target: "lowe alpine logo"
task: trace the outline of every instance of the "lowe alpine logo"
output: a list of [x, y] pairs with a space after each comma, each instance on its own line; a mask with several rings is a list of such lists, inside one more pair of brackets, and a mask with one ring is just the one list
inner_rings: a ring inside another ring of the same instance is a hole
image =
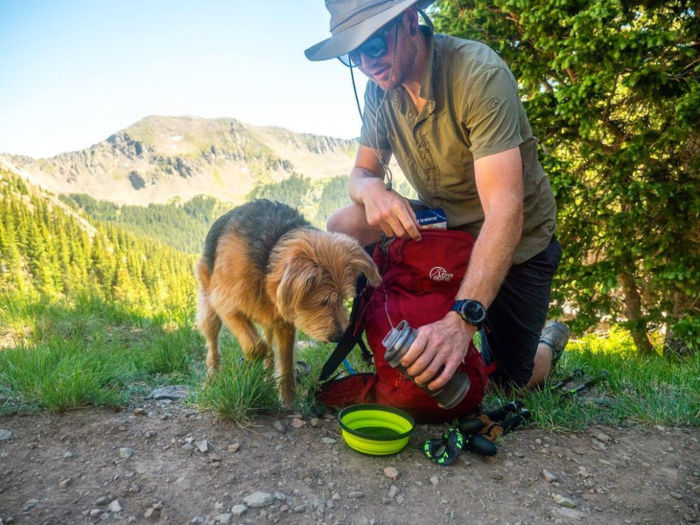
[[440, 267], [435, 267], [431, 269], [429, 275], [431, 280], [438, 281], [450, 281], [454, 277], [454, 273], [448, 273], [444, 268]]

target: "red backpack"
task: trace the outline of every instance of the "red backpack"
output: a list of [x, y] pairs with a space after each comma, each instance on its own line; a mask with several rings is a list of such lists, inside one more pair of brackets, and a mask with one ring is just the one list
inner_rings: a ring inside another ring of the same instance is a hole
[[[410, 414], [419, 422], [442, 422], [464, 417], [477, 411], [482, 401], [489, 371], [474, 344], [470, 343], [464, 362], [458, 369], [468, 375], [471, 385], [466, 397], [454, 408], [447, 410], [440, 407], [435, 400], [385, 361], [383, 339], [390, 330], [404, 320], [414, 329], [443, 318], [453, 305], [457, 292], [465, 274], [475, 238], [467, 232], [438, 230], [422, 230], [422, 241], [395, 239], [376, 246], [373, 257], [383, 278], [382, 283], [376, 288], [358, 286], [359, 291], [354, 304], [349, 328], [322, 370], [321, 377], [322, 384], [316, 398], [327, 406], [343, 407], [359, 403], [377, 403], [402, 409]], [[365, 357], [370, 357], [362, 340], [363, 329], [372, 353], [376, 370], [374, 374], [355, 374], [339, 379], [329, 379], [343, 360], [356, 345], [360, 346]]]

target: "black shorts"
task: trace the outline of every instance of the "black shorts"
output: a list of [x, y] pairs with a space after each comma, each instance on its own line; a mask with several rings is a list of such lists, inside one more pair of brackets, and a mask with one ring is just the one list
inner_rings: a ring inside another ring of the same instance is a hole
[[525, 385], [531, 378], [534, 366], [534, 359], [539, 342], [541, 331], [545, 323], [550, 300], [552, 279], [561, 259], [562, 249], [555, 236], [546, 249], [530, 259], [520, 264], [512, 266], [488, 311], [484, 327], [480, 330], [482, 345], [481, 353], [487, 365], [493, 362], [498, 362], [498, 368], [491, 376], [491, 380], [505, 385], [520, 386]]

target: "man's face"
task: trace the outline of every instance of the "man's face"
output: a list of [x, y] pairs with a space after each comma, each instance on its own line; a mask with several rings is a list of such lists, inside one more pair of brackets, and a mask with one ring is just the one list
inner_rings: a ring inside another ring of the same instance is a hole
[[[409, 36], [409, 31], [406, 16], [400, 16], [397, 20], [390, 22], [392, 26], [387, 32], [385, 27], [376, 32], [373, 36], [383, 34], [387, 49], [387, 53], [378, 58], [373, 58], [362, 52], [358, 52], [360, 60], [358, 67], [369, 79], [373, 81], [384, 91], [394, 89], [404, 82], [412, 69], [416, 54], [416, 44]], [[392, 62], [394, 62], [393, 74], [391, 74]]]

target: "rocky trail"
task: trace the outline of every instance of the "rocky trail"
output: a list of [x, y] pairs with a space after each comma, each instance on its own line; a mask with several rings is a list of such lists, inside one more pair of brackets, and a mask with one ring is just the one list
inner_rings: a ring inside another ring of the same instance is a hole
[[442, 426], [419, 426], [406, 449], [395, 457], [366, 457], [345, 446], [335, 417], [311, 419], [284, 413], [277, 418], [256, 418], [245, 427], [231, 425], [178, 402], [149, 400], [131, 411], [85, 409], [60, 415], [44, 414], [0, 418], [0, 525], [16, 524], [117, 522], [195, 524], [267, 523], [330, 524], [528, 524], [551, 523], [658, 524], [697, 523], [700, 515], [700, 433], [695, 429], [629, 426], [624, 428], [594, 427], [580, 433], [549, 433], [531, 428], [504, 437], [497, 456], [488, 459], [465, 453], [449, 468], [431, 463], [419, 449], [424, 439], [440, 436]]

